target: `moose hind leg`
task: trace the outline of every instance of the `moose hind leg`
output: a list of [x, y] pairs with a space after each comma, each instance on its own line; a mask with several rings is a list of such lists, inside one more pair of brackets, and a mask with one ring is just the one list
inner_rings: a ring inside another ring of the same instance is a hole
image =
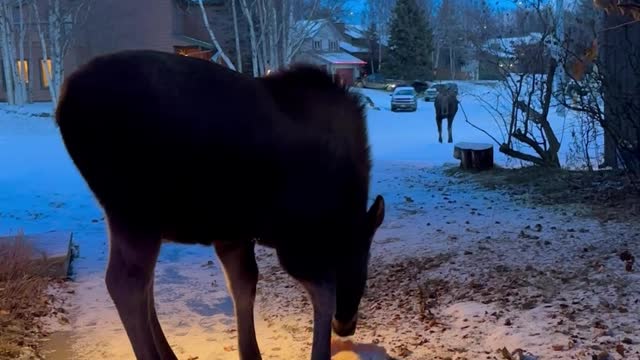
[[175, 358], [174, 354], [170, 351], [169, 357], [161, 357], [157, 350], [151, 326], [149, 307], [155, 265], [161, 244], [160, 234], [138, 230], [134, 227], [109, 221], [110, 241], [110, 251], [105, 280], [107, 289], [115, 305], [137, 359], [144, 360]]
[[451, 143], [453, 142], [452, 131], [452, 124], [454, 119], [452, 118], [454, 117], [449, 117], [447, 118], [448, 122], [448, 142]]
[[245, 243], [241, 245], [216, 244], [215, 249], [218, 257], [223, 266], [228, 289], [233, 299], [238, 333], [238, 341], [240, 360], [260, 360], [261, 356], [255, 333], [254, 312], [254, 305], [256, 293], [256, 288], [258, 280], [258, 268], [255, 260], [254, 243]]

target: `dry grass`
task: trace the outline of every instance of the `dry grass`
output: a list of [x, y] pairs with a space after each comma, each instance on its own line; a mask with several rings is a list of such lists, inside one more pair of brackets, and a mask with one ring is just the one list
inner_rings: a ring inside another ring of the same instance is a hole
[[492, 190], [504, 191], [518, 199], [541, 205], [579, 205], [580, 210], [586, 210], [588, 215], [592, 215], [604, 220], [632, 220], [640, 217], [640, 195], [638, 184], [633, 184], [621, 171], [572, 171], [557, 169], [550, 169], [534, 166], [512, 169], [496, 168], [492, 170], [481, 172], [465, 172], [456, 167], [446, 169], [445, 173], [450, 176], [466, 182], [472, 182]]
[[37, 264], [33, 262], [33, 249], [23, 240], [23, 236], [19, 233], [11, 243], [0, 243], [0, 358], [5, 359], [17, 358], [23, 356], [27, 353], [29, 358], [36, 358], [39, 339], [42, 331], [37, 319], [49, 313], [50, 303], [46, 291], [48, 284], [48, 279], [35, 275]]

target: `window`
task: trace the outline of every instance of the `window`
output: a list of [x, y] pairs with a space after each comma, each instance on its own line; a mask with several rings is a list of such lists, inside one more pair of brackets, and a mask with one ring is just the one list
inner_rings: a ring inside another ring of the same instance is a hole
[[41, 59], [40, 61], [41, 83], [42, 88], [47, 89], [49, 86], [49, 79], [47, 76], [47, 70], [50, 78], [52, 75], [52, 64], [51, 59]]
[[16, 63], [18, 75], [22, 78], [24, 82], [28, 84], [29, 82], [29, 64], [28, 60], [17, 60]]
[[321, 50], [322, 48], [322, 41], [320, 40], [313, 40], [313, 49], [316, 50]]
[[329, 50], [333, 51], [337, 51], [339, 47], [339, 45], [338, 41], [332, 40], [330, 40], [329, 43]]

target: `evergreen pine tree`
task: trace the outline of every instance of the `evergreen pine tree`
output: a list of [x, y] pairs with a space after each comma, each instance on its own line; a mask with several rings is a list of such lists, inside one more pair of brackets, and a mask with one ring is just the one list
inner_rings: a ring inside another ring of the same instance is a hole
[[390, 25], [389, 49], [383, 71], [390, 77], [404, 80], [429, 79], [433, 78], [433, 66], [432, 62], [433, 40], [432, 30], [429, 24], [425, 13], [418, 5], [416, 0], [397, 0], [393, 13]]

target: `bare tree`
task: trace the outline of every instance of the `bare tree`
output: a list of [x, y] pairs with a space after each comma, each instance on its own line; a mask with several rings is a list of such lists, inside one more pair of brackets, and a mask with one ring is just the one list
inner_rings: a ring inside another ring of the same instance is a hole
[[[477, 128], [488, 134], [499, 146], [499, 151], [511, 157], [547, 167], [560, 167], [559, 151], [561, 144], [550, 120], [550, 110], [554, 104], [554, 93], [558, 60], [552, 56], [554, 52], [553, 43], [555, 29], [551, 20], [537, 41], [532, 44], [518, 46], [510, 44], [512, 59], [506, 62], [502, 58], [495, 61], [493, 65], [502, 72], [504, 79], [495, 104], [484, 98], [480, 98], [486, 108], [492, 113], [502, 134], [502, 139], [498, 139], [493, 135], [473, 124]], [[537, 11], [538, 16], [546, 16], [543, 11]], [[543, 65], [543, 71], [537, 71], [539, 64]], [[498, 53], [505, 53], [506, 49], [500, 49]], [[529, 150], [521, 150], [523, 146]]]
[[[31, 5], [43, 55], [43, 63], [39, 64], [43, 69], [54, 108], [57, 104], [62, 83], [64, 79], [64, 60], [75, 40], [75, 31], [86, 19], [91, 7], [91, 0], [84, 0], [72, 1], [58, 0], [38, 1], [32, 0]], [[45, 6], [44, 19], [41, 17], [41, 6]]]
[[441, 53], [443, 48], [447, 50], [448, 54], [448, 61], [451, 79], [455, 79], [457, 53], [458, 49], [464, 48], [465, 44], [463, 35], [464, 31], [463, 18], [459, 16], [460, 10], [466, 5], [458, 0], [442, 0], [438, 10], [434, 27], [434, 69], [438, 69], [440, 65]]
[[367, 7], [366, 11], [367, 13], [366, 20], [368, 24], [375, 24], [377, 36], [377, 44], [378, 48], [377, 52], [378, 58], [378, 67], [377, 71], [380, 72], [383, 64], [383, 46], [386, 45], [389, 38], [389, 22], [392, 17], [393, 9], [395, 5], [395, 0], [367, 0]]
[[256, 31], [254, 21], [254, 13], [253, 9], [257, 1], [255, 0], [251, 3], [248, 3], [247, 0], [240, 0], [241, 9], [248, 23], [249, 31], [250, 47], [251, 45], [252, 64], [253, 76], [256, 77], [260, 75], [258, 59], [258, 44], [256, 36]]
[[[17, 1], [3, 0], [0, 4], [0, 45], [2, 52], [3, 68], [9, 104], [16, 105], [21, 105], [27, 102], [28, 65], [24, 58], [24, 43], [26, 32], [26, 20], [24, 14], [22, 1]], [[14, 12], [17, 7], [18, 12]]]
[[215, 34], [210, 25], [208, 17], [204, 5], [203, 0], [197, 0], [205, 26], [209, 34], [210, 38], [216, 49], [218, 55], [221, 56], [227, 67], [233, 70], [236, 70], [236, 68], [224, 51], [221, 46]]
[[231, 0], [232, 12], [233, 21], [234, 29], [235, 49], [236, 53], [236, 67], [238, 72], [242, 73], [243, 71], [242, 56], [242, 52], [240, 42], [240, 35], [238, 25], [238, 20], [236, 0]]

